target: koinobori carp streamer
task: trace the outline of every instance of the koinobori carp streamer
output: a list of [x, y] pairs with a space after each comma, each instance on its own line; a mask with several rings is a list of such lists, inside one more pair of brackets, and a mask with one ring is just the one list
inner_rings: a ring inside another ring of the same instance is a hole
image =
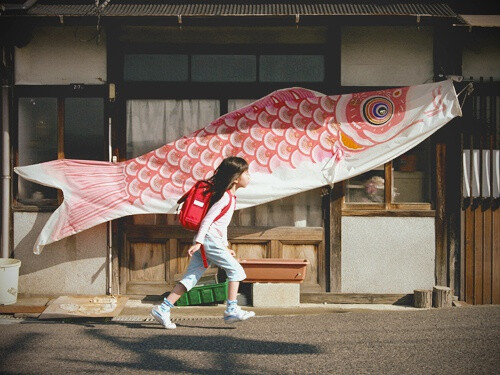
[[461, 112], [452, 81], [448, 80], [436, 83], [370, 92], [329, 96], [301, 88], [281, 89], [249, 105], [220, 117], [205, 127], [137, 158], [117, 163], [64, 159], [15, 168], [16, 172], [25, 179], [63, 190], [64, 200], [48, 221], [36, 241], [34, 252], [40, 253], [43, 246], [112, 219], [134, 214], [157, 213], [174, 213], [177, 207], [176, 201], [198, 180], [207, 179], [226, 156], [241, 156], [249, 162], [252, 179], [250, 185], [238, 194], [238, 209], [253, 206], [343, 180], [362, 173], [393, 159], [417, 145]]

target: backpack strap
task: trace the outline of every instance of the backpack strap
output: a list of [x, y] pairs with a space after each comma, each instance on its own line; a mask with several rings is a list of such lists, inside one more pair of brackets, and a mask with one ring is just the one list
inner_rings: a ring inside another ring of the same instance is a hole
[[233, 197], [232, 193], [228, 191], [229, 197], [230, 195], [230, 200], [227, 206], [226, 206], [222, 209], [220, 213], [213, 221], [214, 222], [215, 222], [221, 218], [226, 213], [227, 213], [231, 206], [232, 205]]
[[[221, 218], [230, 208], [232, 204], [233, 198], [235, 199], [232, 194], [233, 193], [228, 192], [229, 196], [230, 196], [230, 200], [227, 206], [224, 207], [219, 214], [214, 220], [213, 222], [214, 222]], [[200, 250], [200, 251], [204, 267], [207, 268], [208, 268], [208, 264], [205, 252], [204, 246], [202, 244]]]
[[181, 204], [182, 203], [186, 200], [188, 196], [191, 192], [193, 190], [197, 188], [200, 184], [204, 182], [202, 179], [201, 181], [197, 181], [183, 196], [182, 194], [182, 197], [178, 199], [177, 204]]
[[204, 268], [208, 268], [208, 264], [205, 251], [203, 244], [202, 244], [200, 248], [200, 251], [204, 267]]
[[187, 191], [182, 197], [178, 199], [177, 204], [180, 204], [186, 200], [191, 190], [191, 189]]

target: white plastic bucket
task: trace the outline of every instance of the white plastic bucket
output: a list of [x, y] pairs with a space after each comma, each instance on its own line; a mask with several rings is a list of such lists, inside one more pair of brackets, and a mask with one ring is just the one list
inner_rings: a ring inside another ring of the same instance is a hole
[[16, 259], [4, 258], [0, 258], [0, 304], [7, 305], [17, 303], [18, 285], [19, 273], [19, 269], [21, 265], [21, 261]]

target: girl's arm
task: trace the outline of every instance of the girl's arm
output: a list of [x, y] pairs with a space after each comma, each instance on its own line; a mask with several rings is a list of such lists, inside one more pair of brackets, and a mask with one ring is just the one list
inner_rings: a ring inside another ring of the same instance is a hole
[[200, 243], [197, 243], [193, 245], [188, 249], [188, 254], [190, 257], [193, 256], [194, 253], [200, 249], [201, 245]]
[[208, 211], [206, 215], [203, 219], [200, 226], [198, 233], [195, 237], [195, 241], [198, 243], [203, 244], [206, 235], [210, 226], [214, 220], [229, 203], [230, 199], [229, 193], [225, 192], [221, 199], [212, 205], [212, 206]]

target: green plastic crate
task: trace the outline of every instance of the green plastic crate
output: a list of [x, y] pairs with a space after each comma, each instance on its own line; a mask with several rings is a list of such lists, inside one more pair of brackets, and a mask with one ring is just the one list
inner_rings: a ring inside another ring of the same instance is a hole
[[190, 306], [204, 304], [224, 302], [227, 298], [228, 290], [228, 282], [227, 282], [210, 285], [200, 286], [194, 287], [189, 291], [183, 294], [176, 303], [177, 306]]

